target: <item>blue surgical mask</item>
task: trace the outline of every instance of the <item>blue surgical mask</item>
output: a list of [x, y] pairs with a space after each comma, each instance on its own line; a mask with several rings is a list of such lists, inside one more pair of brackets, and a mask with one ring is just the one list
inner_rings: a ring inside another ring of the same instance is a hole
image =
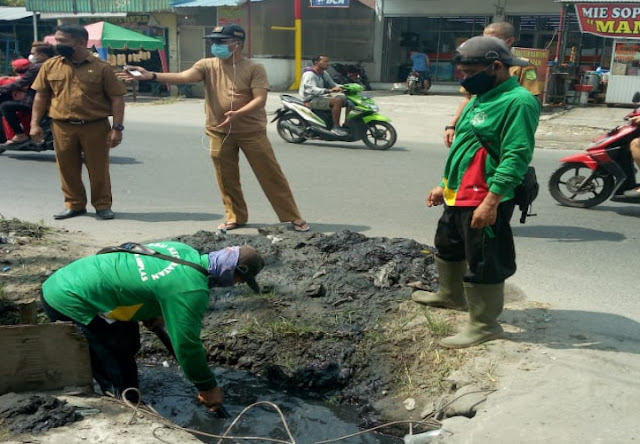
[[229, 49], [227, 44], [217, 44], [215, 43], [211, 45], [211, 52], [213, 56], [222, 59], [228, 59], [232, 54], [232, 53]]

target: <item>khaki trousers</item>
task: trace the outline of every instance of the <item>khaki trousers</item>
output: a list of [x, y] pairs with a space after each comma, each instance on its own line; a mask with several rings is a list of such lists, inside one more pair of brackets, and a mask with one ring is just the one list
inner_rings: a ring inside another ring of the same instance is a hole
[[109, 168], [109, 152], [108, 135], [110, 131], [109, 122], [107, 118], [80, 125], [57, 120], [52, 120], [52, 130], [61, 186], [64, 196], [65, 208], [73, 210], [85, 210], [87, 203], [87, 197], [82, 178], [82, 163], [86, 165], [90, 181], [91, 197], [92, 206], [97, 210], [110, 209], [112, 204], [112, 199]]
[[262, 189], [281, 222], [288, 222], [300, 219], [300, 215], [287, 180], [282, 172], [266, 134], [266, 130], [257, 132], [234, 134], [228, 134], [211, 131], [206, 131], [210, 138], [210, 155], [213, 161], [217, 179], [225, 211], [225, 222], [243, 224], [248, 221], [248, 211], [241, 187], [239, 168], [239, 150], [242, 150]]

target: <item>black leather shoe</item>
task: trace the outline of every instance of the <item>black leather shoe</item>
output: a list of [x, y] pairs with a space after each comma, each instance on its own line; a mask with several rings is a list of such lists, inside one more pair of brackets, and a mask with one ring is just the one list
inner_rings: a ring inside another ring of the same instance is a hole
[[115, 215], [113, 211], [110, 209], [104, 209], [100, 210], [96, 210], [96, 217], [97, 219], [106, 220], [114, 219]]
[[76, 210], [66, 209], [56, 214], [54, 214], [53, 218], [59, 220], [63, 219], [66, 219], [82, 215], [86, 213], [86, 210]]

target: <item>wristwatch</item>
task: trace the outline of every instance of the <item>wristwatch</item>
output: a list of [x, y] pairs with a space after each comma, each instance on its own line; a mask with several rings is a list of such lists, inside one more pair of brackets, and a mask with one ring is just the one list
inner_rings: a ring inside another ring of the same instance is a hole
[[445, 130], [455, 130], [455, 126], [453, 125], [446, 125], [445, 128]]
[[113, 124], [112, 126], [112, 130], [121, 131], [123, 131], [125, 127], [121, 124]]

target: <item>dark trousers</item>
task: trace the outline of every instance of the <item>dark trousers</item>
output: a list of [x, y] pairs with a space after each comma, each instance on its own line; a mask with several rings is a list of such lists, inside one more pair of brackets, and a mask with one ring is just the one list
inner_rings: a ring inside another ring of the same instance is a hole
[[[140, 348], [140, 336], [137, 322], [128, 322], [118, 321], [110, 323], [99, 317], [94, 318], [87, 326], [76, 322], [49, 305], [44, 298], [41, 298], [44, 312], [52, 322], [59, 321], [70, 321], [77, 325], [88, 340], [93, 377], [98, 383], [104, 393], [109, 392], [120, 399], [124, 390], [130, 387], [138, 388], [138, 375], [135, 357]], [[137, 393], [133, 391], [128, 391], [125, 397], [130, 401], [136, 403], [139, 399]]]
[[515, 206], [513, 200], [500, 203], [495, 224], [483, 229], [474, 229], [470, 228], [473, 212], [477, 207], [445, 207], [444, 212], [439, 220], [435, 238], [435, 245], [438, 251], [437, 256], [446, 261], [467, 261], [470, 269], [464, 278], [464, 282], [484, 284], [495, 284], [500, 283], [515, 273], [516, 269], [514, 241], [510, 221]]
[[20, 120], [17, 115], [17, 111], [26, 111], [30, 112], [31, 108], [25, 105], [18, 101], [6, 101], [0, 105], [0, 114], [4, 117], [8, 124], [16, 135], [25, 133], [21, 125]]

